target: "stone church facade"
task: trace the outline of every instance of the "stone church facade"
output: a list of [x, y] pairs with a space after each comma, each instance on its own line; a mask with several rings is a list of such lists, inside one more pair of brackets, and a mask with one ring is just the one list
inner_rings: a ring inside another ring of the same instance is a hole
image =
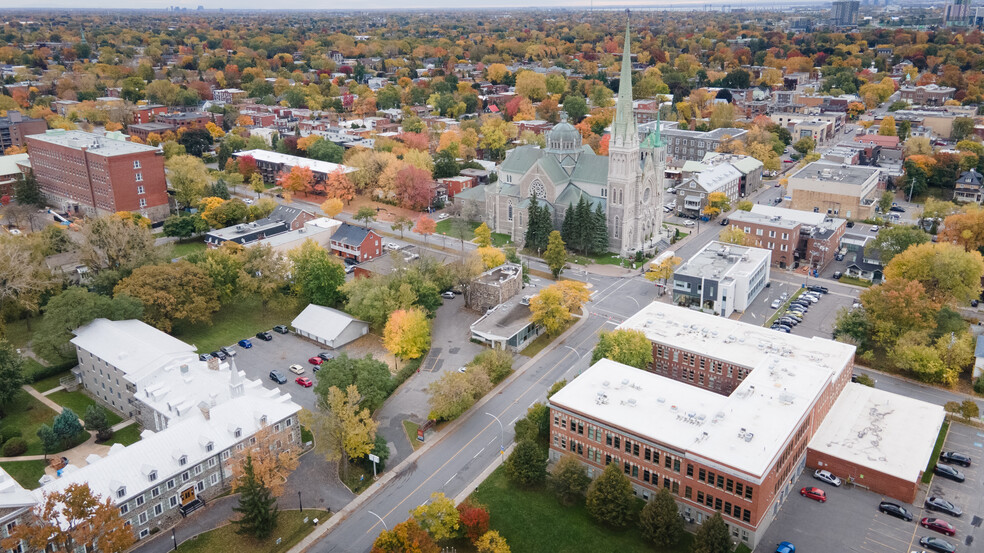
[[[599, 204], [606, 215], [610, 250], [627, 257], [639, 250], [651, 251], [662, 238], [664, 176], [666, 149], [658, 130], [641, 140], [633, 110], [630, 57], [624, 54], [615, 119], [612, 125], [608, 156], [596, 155], [589, 145], [583, 144], [579, 131], [564, 119], [546, 133], [546, 148], [524, 145], [509, 151], [500, 167], [497, 182], [463, 191], [454, 198], [465, 217], [484, 221], [496, 232], [507, 234], [519, 245], [523, 244], [528, 221], [528, 209], [532, 195], [551, 212], [555, 229], [560, 229], [566, 210], [584, 198], [592, 210]], [[626, 28], [624, 52], [630, 52], [629, 28]]]

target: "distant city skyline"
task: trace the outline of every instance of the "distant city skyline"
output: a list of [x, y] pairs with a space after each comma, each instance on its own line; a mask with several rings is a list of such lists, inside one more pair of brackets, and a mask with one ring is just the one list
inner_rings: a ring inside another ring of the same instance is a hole
[[[451, 8], [468, 10], [455, 0], [417, 0], [412, 3], [395, 0], [370, 0], [360, 3], [359, 8], [339, 5], [318, 5], [300, 0], [284, 0], [276, 3], [276, 8], [271, 8], [270, 2], [263, 0], [214, 0], [207, 2], [192, 0], [109, 0], [96, 2], [92, 0], [43, 0], [28, 6], [17, 6], [21, 9], [77, 9], [110, 10], [128, 9], [161, 10], [171, 7], [185, 8], [190, 12], [201, 6], [206, 10], [219, 10], [242, 11], [246, 10], [269, 11], [287, 10], [310, 11], [355, 11], [359, 9], [374, 10], [407, 10], [437, 8]], [[761, 0], [673, 0], [657, 5], [649, 1], [637, 0], [593, 0], [593, 8], [598, 9], [612, 9], [631, 8], [647, 10], [701, 8], [707, 5], [715, 7], [767, 8], [776, 9], [778, 3]], [[592, 5], [592, 0], [540, 0], [537, 6], [531, 6], [528, 0], [490, 0], [479, 6], [475, 6], [471, 9], [524, 8], [587, 8]], [[829, 0], [796, 0], [789, 2], [781, 2], [781, 6], [819, 4], [830, 4]]]

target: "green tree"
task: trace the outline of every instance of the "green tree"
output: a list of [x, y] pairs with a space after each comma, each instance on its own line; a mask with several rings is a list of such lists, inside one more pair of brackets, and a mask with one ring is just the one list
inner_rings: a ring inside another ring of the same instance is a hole
[[139, 268], [116, 285], [113, 294], [130, 296], [140, 301], [144, 307], [144, 321], [166, 332], [170, 330], [174, 321], [182, 321], [194, 324], [208, 322], [219, 307], [218, 296], [210, 277], [201, 269], [186, 261], [182, 260], [177, 262], [158, 265], [147, 265]]
[[20, 205], [27, 206], [44, 207], [45, 200], [32, 170], [27, 173], [27, 174], [18, 179], [14, 186], [13, 196], [15, 201]]
[[52, 425], [52, 429], [64, 448], [70, 447], [83, 430], [82, 426], [77, 415], [70, 408], [64, 408], [55, 418]]
[[3, 408], [11, 401], [15, 395], [21, 391], [20, 388], [25, 382], [23, 367], [23, 360], [14, 347], [6, 340], [0, 339], [0, 414], [5, 414]]
[[394, 221], [391, 226], [391, 230], [400, 232], [401, 238], [404, 238], [404, 232], [413, 228], [414, 224], [413, 220], [405, 216], [399, 216]]
[[341, 163], [344, 153], [344, 148], [328, 140], [319, 140], [309, 146], [306, 152], [309, 158], [332, 163]]
[[811, 152], [815, 148], [816, 144], [812, 137], [804, 137], [797, 141], [793, 146], [794, 149], [802, 155], [806, 155]]
[[549, 236], [548, 244], [544, 254], [544, 258], [555, 280], [562, 273], [567, 262], [567, 254], [564, 242], [559, 231], [552, 231]]
[[623, 474], [619, 463], [612, 463], [607, 465], [602, 473], [590, 484], [586, 497], [586, 506], [589, 514], [597, 521], [608, 526], [616, 528], [623, 528], [631, 522], [634, 498], [631, 484], [627, 476]]
[[210, 184], [210, 176], [204, 163], [200, 158], [189, 155], [176, 155], [167, 159], [165, 164], [170, 184], [175, 193], [175, 199], [181, 206], [192, 206], [203, 198]]
[[364, 227], [368, 228], [370, 223], [376, 220], [377, 214], [375, 208], [364, 206], [359, 208], [353, 218], [357, 221], [361, 221]]
[[579, 95], [569, 95], [564, 100], [563, 104], [564, 110], [568, 115], [574, 124], [578, 123], [588, 114], [588, 109], [586, 101], [584, 97]]
[[525, 245], [528, 249], [540, 251], [547, 247], [548, 238], [553, 228], [552, 219], [546, 204], [541, 206], [537, 196], [531, 195], [529, 205], [527, 227], [525, 235]]
[[162, 226], [163, 235], [172, 237], [185, 238], [206, 232], [209, 228], [208, 223], [198, 214], [192, 214], [190, 215], [174, 215], [166, 218]]
[[237, 507], [233, 507], [233, 511], [240, 514], [240, 518], [233, 520], [233, 524], [237, 526], [236, 533], [243, 535], [248, 535], [260, 540], [265, 539], [271, 535], [276, 528], [279, 514], [275, 499], [268, 488], [263, 485], [256, 476], [254, 470], [252, 455], [247, 454], [238, 488], [239, 496], [239, 503]]
[[677, 544], [684, 533], [683, 521], [679, 513], [677, 505], [668, 489], [662, 487], [647, 503], [640, 514], [639, 525], [644, 537], [658, 549], [669, 548]]
[[61, 440], [59, 437], [50, 426], [46, 424], [42, 424], [37, 431], [37, 436], [40, 440], [45, 459], [47, 455], [59, 451], [61, 444]]
[[242, 255], [233, 247], [224, 246], [216, 249], [209, 249], [191, 254], [185, 259], [205, 272], [211, 280], [220, 302], [224, 304], [231, 302], [235, 298], [246, 296], [252, 291], [250, 275], [245, 271]]
[[608, 251], [609, 239], [606, 216], [598, 203], [592, 215], [590, 238], [588, 244], [588, 253], [595, 255], [603, 254]]
[[339, 288], [345, 283], [345, 273], [342, 265], [335, 256], [312, 240], [308, 238], [302, 245], [288, 252], [288, 257], [293, 265], [294, 285], [294, 290], [297, 295], [306, 301], [319, 305], [328, 306], [334, 306], [343, 298]]
[[592, 354], [592, 364], [603, 358], [605, 358], [644, 370], [653, 360], [653, 348], [652, 343], [641, 330], [618, 329], [610, 332], [602, 332], [599, 337], [599, 341]]
[[900, 226], [893, 226], [879, 232], [875, 240], [868, 244], [866, 248], [867, 252], [877, 252], [882, 265], [887, 265], [895, 256], [912, 246], [929, 242], [931, 236], [919, 228]]
[[973, 118], [965, 117], [956, 117], [953, 122], [950, 139], [958, 142], [963, 140], [968, 137], [972, 136], [975, 128], [975, 123]]
[[332, 386], [342, 390], [353, 384], [357, 387], [361, 395], [359, 406], [368, 409], [371, 413], [377, 409], [391, 392], [393, 384], [388, 365], [368, 354], [362, 358], [350, 358], [345, 352], [341, 355], [324, 363], [321, 370], [317, 373], [317, 383], [314, 389], [316, 395], [320, 397], [327, 396], [328, 391]]
[[423, 529], [427, 531], [435, 541], [442, 542], [458, 536], [460, 529], [459, 513], [453, 501], [440, 492], [433, 492], [430, 497], [430, 501], [413, 509], [411, 515]]
[[551, 487], [563, 504], [570, 505], [583, 496], [591, 483], [591, 479], [588, 475], [585, 467], [574, 455], [564, 454], [551, 469], [549, 482]]
[[892, 205], [894, 198], [894, 193], [886, 190], [879, 198], [878, 207], [881, 213], [888, 213]]
[[87, 430], [97, 432], [97, 440], [102, 441], [107, 440], [113, 436], [113, 431], [108, 421], [105, 409], [100, 406], [93, 404], [87, 406], [83, 419]]
[[488, 376], [492, 384], [498, 384], [512, 373], [513, 357], [511, 353], [504, 349], [495, 348], [493, 349], [486, 349], [479, 353], [469, 365], [485, 372]]
[[481, 397], [491, 389], [492, 385], [486, 373], [479, 370], [471, 370], [464, 373], [456, 372], [447, 372], [439, 379], [428, 386], [428, 402], [430, 409], [428, 418], [439, 421], [455, 419], [467, 410]]
[[728, 528], [719, 512], [715, 512], [710, 518], [705, 520], [696, 533], [694, 539], [691, 551], [693, 553], [731, 553], [732, 547], [730, 540]]
[[885, 279], [915, 280], [923, 284], [930, 298], [939, 303], [944, 304], [954, 303], [961, 304], [968, 302], [979, 295], [981, 286], [981, 277], [984, 272], [984, 262], [979, 252], [968, 252], [958, 245], [944, 242], [934, 243], [929, 242], [912, 246], [895, 256], [885, 268]]
[[542, 484], [546, 478], [547, 454], [536, 442], [525, 440], [516, 444], [506, 461], [505, 475], [521, 487], [532, 487]]

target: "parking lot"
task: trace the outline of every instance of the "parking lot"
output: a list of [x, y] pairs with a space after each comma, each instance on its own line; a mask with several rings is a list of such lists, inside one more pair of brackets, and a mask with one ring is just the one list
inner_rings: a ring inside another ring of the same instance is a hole
[[[792, 328], [792, 334], [808, 337], [816, 336], [831, 338], [838, 311], [843, 307], [850, 307], [856, 297], [833, 290], [829, 293], [823, 294], [820, 301], [811, 305], [800, 323]], [[739, 320], [753, 324], [764, 325], [777, 310], [771, 307], [772, 302], [784, 293], [790, 296], [800, 288], [804, 281], [802, 276], [796, 275], [788, 275], [788, 280], [778, 280], [774, 275], [770, 287], [763, 290], [748, 309], [742, 314]], [[787, 274], [780, 277], [787, 278]]]
[[[918, 494], [916, 505], [902, 504], [913, 516], [913, 522], [908, 522], [880, 512], [878, 506], [881, 501], [900, 502], [860, 488], [844, 485], [837, 487], [815, 480], [812, 469], [804, 469], [794, 488], [796, 494], [786, 500], [777, 517], [760, 541], [756, 551], [770, 553], [775, 550], [775, 544], [785, 540], [793, 543], [798, 553], [858, 552], [863, 553], [901, 553], [920, 552], [927, 549], [919, 545], [920, 537], [927, 536], [941, 537], [957, 547], [958, 552], [984, 550], [976, 541], [982, 521], [981, 514], [984, 510], [984, 498], [981, 493], [984, 471], [981, 467], [984, 439], [984, 432], [966, 425], [952, 424], [943, 450], [953, 450], [969, 454], [974, 461], [971, 467], [956, 467], [967, 476], [965, 482], [959, 483], [937, 477]], [[945, 498], [963, 511], [961, 518], [926, 510], [923, 503], [929, 494]], [[944, 519], [956, 528], [956, 537], [950, 537], [919, 526], [919, 521], [925, 517]], [[797, 495], [800, 488], [816, 486], [826, 492], [827, 501], [822, 503]]]

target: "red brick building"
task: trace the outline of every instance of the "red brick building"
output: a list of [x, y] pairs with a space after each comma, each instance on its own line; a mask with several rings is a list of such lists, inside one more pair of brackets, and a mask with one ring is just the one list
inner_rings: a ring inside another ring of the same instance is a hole
[[791, 267], [796, 260], [809, 263], [815, 268], [824, 268], [834, 257], [846, 228], [846, 220], [830, 217], [825, 214], [761, 205], [754, 205], [751, 211], [736, 211], [729, 218], [730, 227], [742, 229], [752, 246], [772, 250], [772, 264], [782, 268]]
[[448, 199], [453, 200], [454, 196], [464, 190], [472, 187], [476, 185], [476, 179], [473, 177], [461, 175], [463, 176], [448, 177], [436, 179], [438, 183], [445, 185]]
[[31, 165], [39, 185], [49, 204], [62, 211], [84, 215], [99, 215], [121, 211], [139, 212], [154, 221], [161, 221], [169, 215], [168, 197], [163, 153], [157, 148], [79, 131], [50, 131], [46, 133], [27, 137]]
[[155, 133], [159, 136], [163, 136], [167, 131], [175, 132], [176, 128], [172, 125], [163, 123], [151, 122], [150, 123], [136, 124], [130, 125], [127, 129], [127, 131], [131, 136], [136, 137], [143, 141], [146, 141], [151, 133]]
[[629, 479], [637, 496], [647, 499], [661, 487], [673, 493], [683, 517], [699, 524], [716, 511], [722, 514], [733, 539], [754, 548], [784, 501], [798, 492], [794, 483], [803, 471], [807, 445], [850, 379], [855, 347], [835, 341], [779, 333], [756, 326], [655, 301], [618, 327], [643, 331], [653, 344], [654, 362], [648, 372], [607, 360], [599, 361], [549, 399], [551, 425], [550, 457], [553, 462], [565, 454], [575, 455], [595, 477], [609, 464], [616, 463]]
[[332, 236], [330, 242], [332, 251], [340, 257], [353, 259], [359, 262], [367, 261], [381, 255], [382, 251], [381, 237], [370, 229], [353, 225], [342, 223]]
[[187, 129], [198, 128], [204, 128], [207, 123], [211, 121], [211, 114], [203, 112], [173, 112], [156, 116], [156, 122], [160, 123], [169, 124], [175, 127], [179, 127]]
[[44, 133], [47, 129], [47, 124], [44, 119], [25, 117], [18, 111], [10, 110], [5, 117], [0, 117], [0, 153], [10, 147], [22, 147], [25, 143], [25, 137], [34, 134]]
[[132, 124], [145, 124], [153, 122], [158, 115], [162, 115], [167, 113], [167, 109], [165, 106], [153, 104], [154, 105], [141, 105], [134, 108], [133, 116], [134, 118]]

